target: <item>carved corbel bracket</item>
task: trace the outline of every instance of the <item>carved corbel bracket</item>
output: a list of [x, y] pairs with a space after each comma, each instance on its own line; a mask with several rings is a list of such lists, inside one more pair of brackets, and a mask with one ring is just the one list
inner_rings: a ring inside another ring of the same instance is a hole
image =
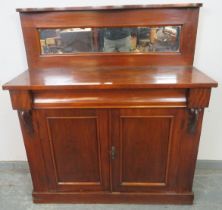
[[193, 134], [194, 133], [195, 133], [198, 122], [199, 117], [199, 113], [204, 109], [198, 108], [193, 108], [189, 109], [190, 118], [189, 121], [188, 129], [189, 133]]
[[18, 110], [19, 117], [21, 121], [28, 133], [32, 135], [34, 132], [33, 122], [32, 117], [32, 95], [30, 91], [26, 90], [11, 90], [10, 93], [12, 105], [13, 109]]
[[204, 110], [204, 108], [208, 107], [210, 98], [211, 88], [191, 88], [193, 89], [189, 89], [188, 93], [187, 102], [187, 106], [189, 110], [189, 118], [188, 131], [190, 134], [194, 134], [197, 126], [200, 113]]
[[18, 112], [21, 120], [25, 127], [26, 130], [27, 128], [28, 133], [32, 135], [34, 132], [33, 122], [32, 118], [32, 114], [31, 110], [19, 110]]

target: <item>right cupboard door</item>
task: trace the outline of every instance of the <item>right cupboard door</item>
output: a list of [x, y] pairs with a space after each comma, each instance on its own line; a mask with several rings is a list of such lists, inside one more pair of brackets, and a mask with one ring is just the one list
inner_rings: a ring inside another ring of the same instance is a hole
[[178, 162], [179, 146], [182, 133], [182, 127], [184, 122], [183, 117], [183, 109], [179, 108], [154, 109], [154, 108], [147, 109], [114, 109], [111, 113], [111, 150], [112, 172], [112, 191], [121, 192], [133, 192], [131, 191], [144, 192], [148, 191], [153, 192], [162, 190], [165, 191], [173, 191], [176, 186], [176, 178], [178, 167]]

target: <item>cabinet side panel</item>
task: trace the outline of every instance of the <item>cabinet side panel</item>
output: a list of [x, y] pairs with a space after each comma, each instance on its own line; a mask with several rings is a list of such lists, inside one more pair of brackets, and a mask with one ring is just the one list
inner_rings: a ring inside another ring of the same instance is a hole
[[204, 110], [203, 110], [199, 113], [197, 125], [194, 133], [189, 132], [189, 122], [190, 116], [189, 110], [184, 110], [185, 122], [183, 128], [183, 132], [182, 130], [183, 135], [181, 139], [179, 154], [178, 159], [179, 157], [179, 164], [178, 177], [177, 182], [178, 180], [177, 188], [178, 186], [178, 192], [191, 192], [192, 190], [193, 181], [196, 163], [197, 156], [201, 131]]
[[36, 115], [35, 111], [32, 111], [32, 119], [34, 126], [34, 132], [32, 133], [29, 132], [29, 127], [28, 129], [26, 124], [25, 126], [23, 119], [22, 121], [20, 113], [18, 110], [19, 121], [20, 119], [20, 124], [23, 136], [28, 161], [32, 179], [33, 185], [33, 191], [36, 192], [41, 192], [48, 191], [48, 182], [46, 173], [45, 168], [45, 164], [43, 156], [42, 148], [41, 147], [41, 142], [38, 133], [38, 127], [36, 119]]

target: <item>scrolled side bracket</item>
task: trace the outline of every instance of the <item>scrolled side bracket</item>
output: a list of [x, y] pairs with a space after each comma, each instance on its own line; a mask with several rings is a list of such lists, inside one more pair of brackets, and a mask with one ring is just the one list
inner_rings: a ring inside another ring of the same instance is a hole
[[189, 110], [190, 118], [189, 120], [188, 131], [190, 134], [194, 134], [196, 130], [197, 125], [199, 117], [199, 113], [203, 110], [200, 108], [192, 108], [190, 109]]
[[18, 111], [18, 112], [20, 116], [20, 118], [26, 129], [27, 129], [28, 133], [32, 135], [34, 132], [33, 122], [32, 118], [32, 114], [31, 110], [25, 111], [21, 110], [23, 111]]

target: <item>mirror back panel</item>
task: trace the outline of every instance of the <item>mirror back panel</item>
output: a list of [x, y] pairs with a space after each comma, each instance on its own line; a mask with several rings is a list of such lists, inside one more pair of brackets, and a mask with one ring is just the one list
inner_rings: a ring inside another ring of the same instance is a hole
[[164, 8], [134, 7], [121, 7], [117, 9], [113, 9], [109, 7], [101, 9], [91, 8], [66, 11], [61, 10], [37, 11], [20, 11], [21, 22], [24, 36], [29, 68], [34, 69], [56, 67], [89, 66], [133, 66], [156, 65], [192, 65], [193, 61], [195, 45], [199, 7], [168, 7]]
[[39, 29], [40, 42], [41, 48], [41, 55], [71, 54], [92, 53], [119, 53], [123, 52], [134, 53], [143, 53], [180, 52], [179, 45], [180, 47], [180, 36], [181, 26], [160, 26], [156, 27], [124, 27], [80, 28], [71, 28], [49, 29]]

